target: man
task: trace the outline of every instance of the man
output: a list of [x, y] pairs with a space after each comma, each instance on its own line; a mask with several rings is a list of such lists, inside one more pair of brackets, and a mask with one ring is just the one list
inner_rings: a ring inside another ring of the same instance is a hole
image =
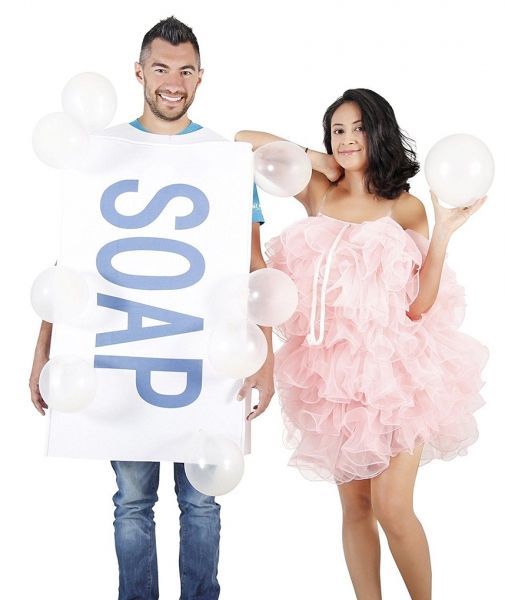
[[[216, 141], [224, 138], [192, 122], [187, 114], [203, 76], [197, 39], [191, 29], [172, 16], [154, 26], [143, 39], [139, 61], [135, 66], [135, 75], [144, 88], [144, 108], [142, 116], [131, 123], [109, 129], [113, 133], [126, 128], [137, 137], [149, 136], [153, 134], [176, 135], [186, 142]], [[117, 477], [118, 491], [114, 496], [115, 510], [115, 541], [119, 567], [119, 600], [156, 600], [159, 596], [153, 507], [157, 499], [160, 463], [154, 462], [112, 461], [112, 465]], [[217, 579], [220, 523], [220, 507], [213, 497], [203, 495], [192, 487], [186, 477], [183, 464], [175, 463], [174, 468], [175, 488], [180, 509], [180, 554], [181, 600], [216, 600], [220, 589]], [[271, 330], [264, 329], [270, 346], [266, 363], [258, 373], [246, 379], [238, 397], [245, 397], [252, 387], [259, 389], [259, 403], [246, 418], [253, 419], [266, 409], [273, 395]], [[52, 328], [50, 323], [42, 322], [36, 347], [30, 382], [32, 402], [43, 416], [48, 407], [41, 396], [38, 385], [40, 371], [49, 358]], [[251, 262], [251, 270], [266, 267], [261, 253], [259, 228], [262, 216], [256, 189], [254, 187]]]

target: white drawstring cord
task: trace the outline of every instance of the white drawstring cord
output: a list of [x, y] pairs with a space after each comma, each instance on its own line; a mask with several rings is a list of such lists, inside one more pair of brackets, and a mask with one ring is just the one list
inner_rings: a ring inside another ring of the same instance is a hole
[[321, 291], [320, 315], [319, 324], [319, 333], [316, 339], [315, 334], [315, 326], [317, 307], [317, 289], [320, 269], [324, 255], [323, 253], [319, 258], [314, 273], [312, 291], [311, 313], [309, 334], [306, 337], [307, 343], [312, 346], [319, 345], [323, 342], [325, 330], [326, 294], [330, 275], [331, 265], [333, 260], [334, 252], [342, 237], [344, 232], [349, 228], [350, 224], [345, 224], [335, 239], [326, 255], [327, 259], [325, 266]]

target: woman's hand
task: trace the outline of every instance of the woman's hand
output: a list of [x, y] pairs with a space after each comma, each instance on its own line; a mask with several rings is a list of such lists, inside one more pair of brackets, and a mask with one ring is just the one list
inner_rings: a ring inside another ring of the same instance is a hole
[[273, 353], [270, 349], [265, 362], [258, 372], [246, 378], [237, 396], [238, 401], [246, 398], [250, 395], [253, 388], [259, 390], [259, 400], [257, 405], [253, 406], [253, 409], [247, 417], [247, 421], [251, 421], [263, 413], [268, 407], [274, 393], [274, 384], [273, 377], [274, 357]]
[[473, 204], [468, 207], [448, 208], [441, 206], [435, 193], [430, 190], [431, 198], [433, 203], [435, 215], [435, 229], [446, 235], [450, 235], [467, 221], [469, 217], [479, 210], [486, 200], [486, 196], [479, 199]]
[[333, 155], [323, 153], [312, 150], [308, 150], [308, 156], [311, 161], [313, 170], [317, 171], [326, 176], [329, 181], [334, 182], [338, 180], [343, 173], [343, 170], [336, 161]]

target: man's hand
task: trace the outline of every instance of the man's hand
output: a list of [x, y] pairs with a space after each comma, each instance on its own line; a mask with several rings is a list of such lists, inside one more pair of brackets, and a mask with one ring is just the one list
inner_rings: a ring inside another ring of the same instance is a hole
[[48, 406], [42, 397], [39, 388], [39, 383], [40, 373], [45, 364], [49, 361], [47, 356], [41, 357], [35, 356], [29, 381], [29, 385], [31, 394], [31, 400], [37, 410], [41, 415], [45, 416], [45, 409], [48, 409]]
[[35, 349], [32, 369], [29, 381], [32, 402], [39, 413], [44, 416], [45, 414], [44, 409], [49, 408], [40, 393], [39, 386], [39, 380], [42, 369], [49, 359], [52, 333], [52, 323], [41, 321], [40, 330]]
[[237, 400], [242, 400], [247, 397], [250, 392], [253, 388], [258, 389], [259, 393], [259, 403], [253, 407], [253, 411], [247, 416], [247, 420], [251, 421], [265, 411], [269, 405], [274, 392], [273, 375], [274, 355], [270, 351], [266, 360], [261, 369], [254, 374], [245, 379], [243, 385], [237, 395]]

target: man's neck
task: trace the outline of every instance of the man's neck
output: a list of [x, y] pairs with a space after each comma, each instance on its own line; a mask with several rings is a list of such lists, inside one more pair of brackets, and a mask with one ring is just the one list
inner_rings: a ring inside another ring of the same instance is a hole
[[149, 111], [144, 111], [143, 115], [138, 119], [144, 129], [149, 132], [156, 134], [175, 135], [184, 130], [191, 122], [187, 114], [183, 115], [181, 118], [174, 121], [168, 121], [158, 118]]

